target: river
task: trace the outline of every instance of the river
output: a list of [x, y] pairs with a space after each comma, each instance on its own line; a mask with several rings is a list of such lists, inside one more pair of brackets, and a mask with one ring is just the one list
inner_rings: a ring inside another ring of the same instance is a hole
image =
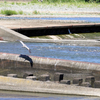
[[0, 45], [0, 52], [12, 53], [17, 54], [23, 54], [31, 56], [35, 56], [44, 57], [52, 58], [61, 59], [69, 60], [82, 61], [87, 62], [100, 63], [100, 47], [94, 46], [83, 46], [71, 45], [53, 43], [32, 43], [26, 42], [25, 44], [31, 49], [31, 53], [29, 53], [27, 49], [23, 48], [22, 49], [22, 44], [19, 42], [1, 42]]
[[100, 17], [17, 17], [13, 16], [15, 17], [7, 16], [0, 16], [0, 20], [1, 19], [11, 20], [9, 19], [14, 20], [12, 19], [17, 20], [64, 20], [69, 21], [67, 20], [74, 21], [79, 21], [91, 23], [91, 22], [94, 23], [100, 23]]

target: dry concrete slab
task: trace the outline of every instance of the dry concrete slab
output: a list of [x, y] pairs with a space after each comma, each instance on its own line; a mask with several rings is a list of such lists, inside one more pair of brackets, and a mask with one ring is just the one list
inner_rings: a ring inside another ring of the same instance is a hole
[[[69, 44], [80, 45], [87, 45], [100, 46], [100, 41], [98, 40], [64, 40], [48, 39], [40, 39], [30, 38], [26, 36], [12, 30], [13, 29], [15, 29], [19, 28], [17, 29], [24, 28], [37, 28], [50, 27], [54, 27], [58, 26], [56, 27], [60, 26], [58, 27], [70, 26], [85, 25], [87, 24], [83, 23], [76, 23], [78, 24], [72, 23], [68, 23], [56, 21], [43, 21], [37, 20], [39, 21], [33, 20], [1, 20], [0, 23], [1, 27], [0, 25], [0, 38], [7, 41], [12, 41], [21, 40], [27, 42], [37, 42], [52, 43], [65, 43], [71, 45]], [[89, 23], [89, 25], [93, 25], [93, 23]], [[95, 23], [95, 25], [99, 25], [97, 24]]]
[[0, 26], [0, 36], [3, 40], [12, 41], [20, 40], [27, 39], [31, 39], [29, 38], [28, 37], [21, 34], [10, 29], [2, 26]]
[[29, 92], [40, 93], [55, 94], [59, 94], [66, 95], [64, 94], [69, 95], [74, 95], [89, 96], [100, 96], [100, 89], [96, 89], [87, 87], [84, 87], [72, 85], [61, 84], [52, 82], [50, 82], [36, 81], [25, 79], [14, 78], [2, 76], [0, 76], [0, 89], [3, 90], [23, 91]]

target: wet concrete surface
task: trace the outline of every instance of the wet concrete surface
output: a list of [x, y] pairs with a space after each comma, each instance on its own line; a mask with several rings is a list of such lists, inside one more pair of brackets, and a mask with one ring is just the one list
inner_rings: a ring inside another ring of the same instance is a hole
[[[25, 92], [24, 91], [22, 92], [20, 91], [18, 92], [18, 91], [7, 91], [7, 90], [0, 90], [0, 97], [4, 97], [4, 98], [40, 98], [40, 97], [53, 97], [53, 96], [62, 96], [62, 95], [56, 95], [56, 94], [32, 93], [32, 92]], [[63, 95], [64, 96], [64, 95]]]
[[[0, 91], [0, 97], [3, 97], [10, 98], [8, 97], [13, 98], [26, 98], [27, 97], [28, 98], [33, 97], [37, 97], [37, 94], [30, 93], [26, 92], [21, 92], [9, 91], [5, 90], [7, 91], [1, 90]], [[42, 96], [42, 95], [41, 94], [41, 96]]]
[[51, 100], [67, 100], [65, 99], [72, 100], [80, 100], [78, 99], [85, 100], [99, 100], [99, 97], [94, 97], [82, 96], [68, 95], [64, 95], [50, 94], [35, 93], [23, 92], [9, 91], [0, 90], [0, 99], [5, 100], [9, 100], [7, 99], [12, 100], [12, 99], [16, 100], [14, 99], [19, 100], [34, 100], [32, 99], [41, 100], [48, 100], [46, 99]]

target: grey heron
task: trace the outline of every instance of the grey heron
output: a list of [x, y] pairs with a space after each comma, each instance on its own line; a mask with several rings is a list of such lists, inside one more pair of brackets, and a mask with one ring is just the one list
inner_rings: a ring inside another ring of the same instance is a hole
[[70, 28], [69, 30], [68, 28], [68, 33], [71, 34]]

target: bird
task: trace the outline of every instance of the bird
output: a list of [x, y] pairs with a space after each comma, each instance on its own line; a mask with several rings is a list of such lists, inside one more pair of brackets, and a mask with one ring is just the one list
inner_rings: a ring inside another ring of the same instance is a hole
[[26, 46], [23, 42], [19, 40], [19, 41], [23, 46], [22, 47], [26, 48], [29, 52], [30, 54], [31, 52], [30, 48]]
[[70, 28], [69, 30], [68, 28], [68, 33], [71, 34]]

